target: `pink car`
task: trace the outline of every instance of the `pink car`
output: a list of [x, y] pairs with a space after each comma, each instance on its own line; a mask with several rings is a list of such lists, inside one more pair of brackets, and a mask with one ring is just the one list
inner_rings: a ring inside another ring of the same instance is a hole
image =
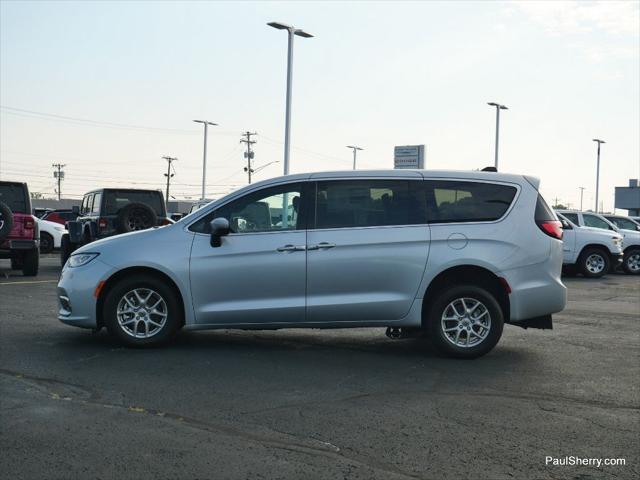
[[27, 184], [19, 182], [0, 181], [0, 259], [11, 259], [11, 269], [21, 269], [25, 276], [37, 276], [39, 265], [39, 234], [37, 220], [31, 213], [31, 204]]

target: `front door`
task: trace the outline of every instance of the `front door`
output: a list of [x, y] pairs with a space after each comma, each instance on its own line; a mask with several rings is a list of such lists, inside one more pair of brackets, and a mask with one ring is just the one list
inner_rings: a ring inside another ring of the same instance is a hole
[[405, 179], [373, 180], [335, 180], [319, 181], [316, 185], [314, 219], [309, 218], [310, 226], [307, 236], [307, 321], [317, 323], [352, 323], [397, 320], [407, 315], [415, 298], [425, 269], [429, 247], [429, 229], [425, 218], [420, 219], [419, 208], [412, 204], [412, 185], [423, 181]]
[[[302, 183], [297, 183], [266, 188], [246, 195], [220, 207], [189, 228], [196, 233], [192, 248], [190, 264], [190, 281], [197, 324], [220, 325], [257, 325], [305, 322], [306, 234], [302, 209]], [[212, 247], [210, 243], [209, 224], [212, 218], [223, 217], [230, 221], [231, 233], [223, 238], [221, 247]]]

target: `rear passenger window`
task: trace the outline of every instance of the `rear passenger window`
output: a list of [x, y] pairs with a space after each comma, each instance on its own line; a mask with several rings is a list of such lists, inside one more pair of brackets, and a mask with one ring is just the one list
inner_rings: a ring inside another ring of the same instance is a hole
[[428, 181], [426, 190], [428, 214], [430, 223], [492, 221], [501, 218], [509, 208], [515, 196], [517, 189], [511, 186], [490, 183], [459, 181], [446, 181]]
[[409, 181], [397, 180], [339, 180], [317, 182], [315, 227], [319, 229], [326, 228], [345, 228], [379, 226], [402, 225], [417, 223], [411, 211], [415, 211], [415, 205], [410, 201], [409, 188]]

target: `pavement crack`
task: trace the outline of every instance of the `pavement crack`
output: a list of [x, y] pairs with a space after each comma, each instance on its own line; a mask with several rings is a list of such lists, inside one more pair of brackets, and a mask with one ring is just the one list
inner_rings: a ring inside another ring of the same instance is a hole
[[128, 413], [144, 415], [185, 427], [238, 438], [268, 447], [309, 455], [325, 457], [335, 461], [345, 462], [377, 471], [396, 478], [420, 478], [422, 477], [405, 472], [393, 466], [368, 457], [356, 455], [347, 455], [337, 446], [329, 442], [307, 437], [301, 437], [259, 425], [247, 425], [245, 429], [218, 422], [207, 421], [171, 412], [167, 412], [138, 405], [129, 405], [105, 402], [99, 394], [82, 386], [53, 379], [28, 375], [0, 368], [0, 375], [10, 378], [33, 387], [53, 400], [113, 409], [120, 409]]

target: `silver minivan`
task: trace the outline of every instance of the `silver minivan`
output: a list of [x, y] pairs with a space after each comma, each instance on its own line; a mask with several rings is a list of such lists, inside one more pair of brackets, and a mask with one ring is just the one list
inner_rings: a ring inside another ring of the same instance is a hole
[[532, 177], [491, 172], [394, 170], [386, 171], [346, 171], [288, 175], [253, 184], [209, 204], [171, 225], [96, 241], [77, 250], [65, 264], [58, 286], [59, 319], [66, 324], [93, 329], [105, 328], [128, 346], [149, 346], [166, 342], [180, 329], [245, 329], [385, 327], [390, 338], [427, 337], [439, 351], [452, 356], [471, 358], [486, 354], [498, 343], [505, 323], [527, 328], [552, 328], [551, 314], [564, 309], [567, 291], [560, 278], [563, 257], [561, 224], [538, 192], [539, 181]]

